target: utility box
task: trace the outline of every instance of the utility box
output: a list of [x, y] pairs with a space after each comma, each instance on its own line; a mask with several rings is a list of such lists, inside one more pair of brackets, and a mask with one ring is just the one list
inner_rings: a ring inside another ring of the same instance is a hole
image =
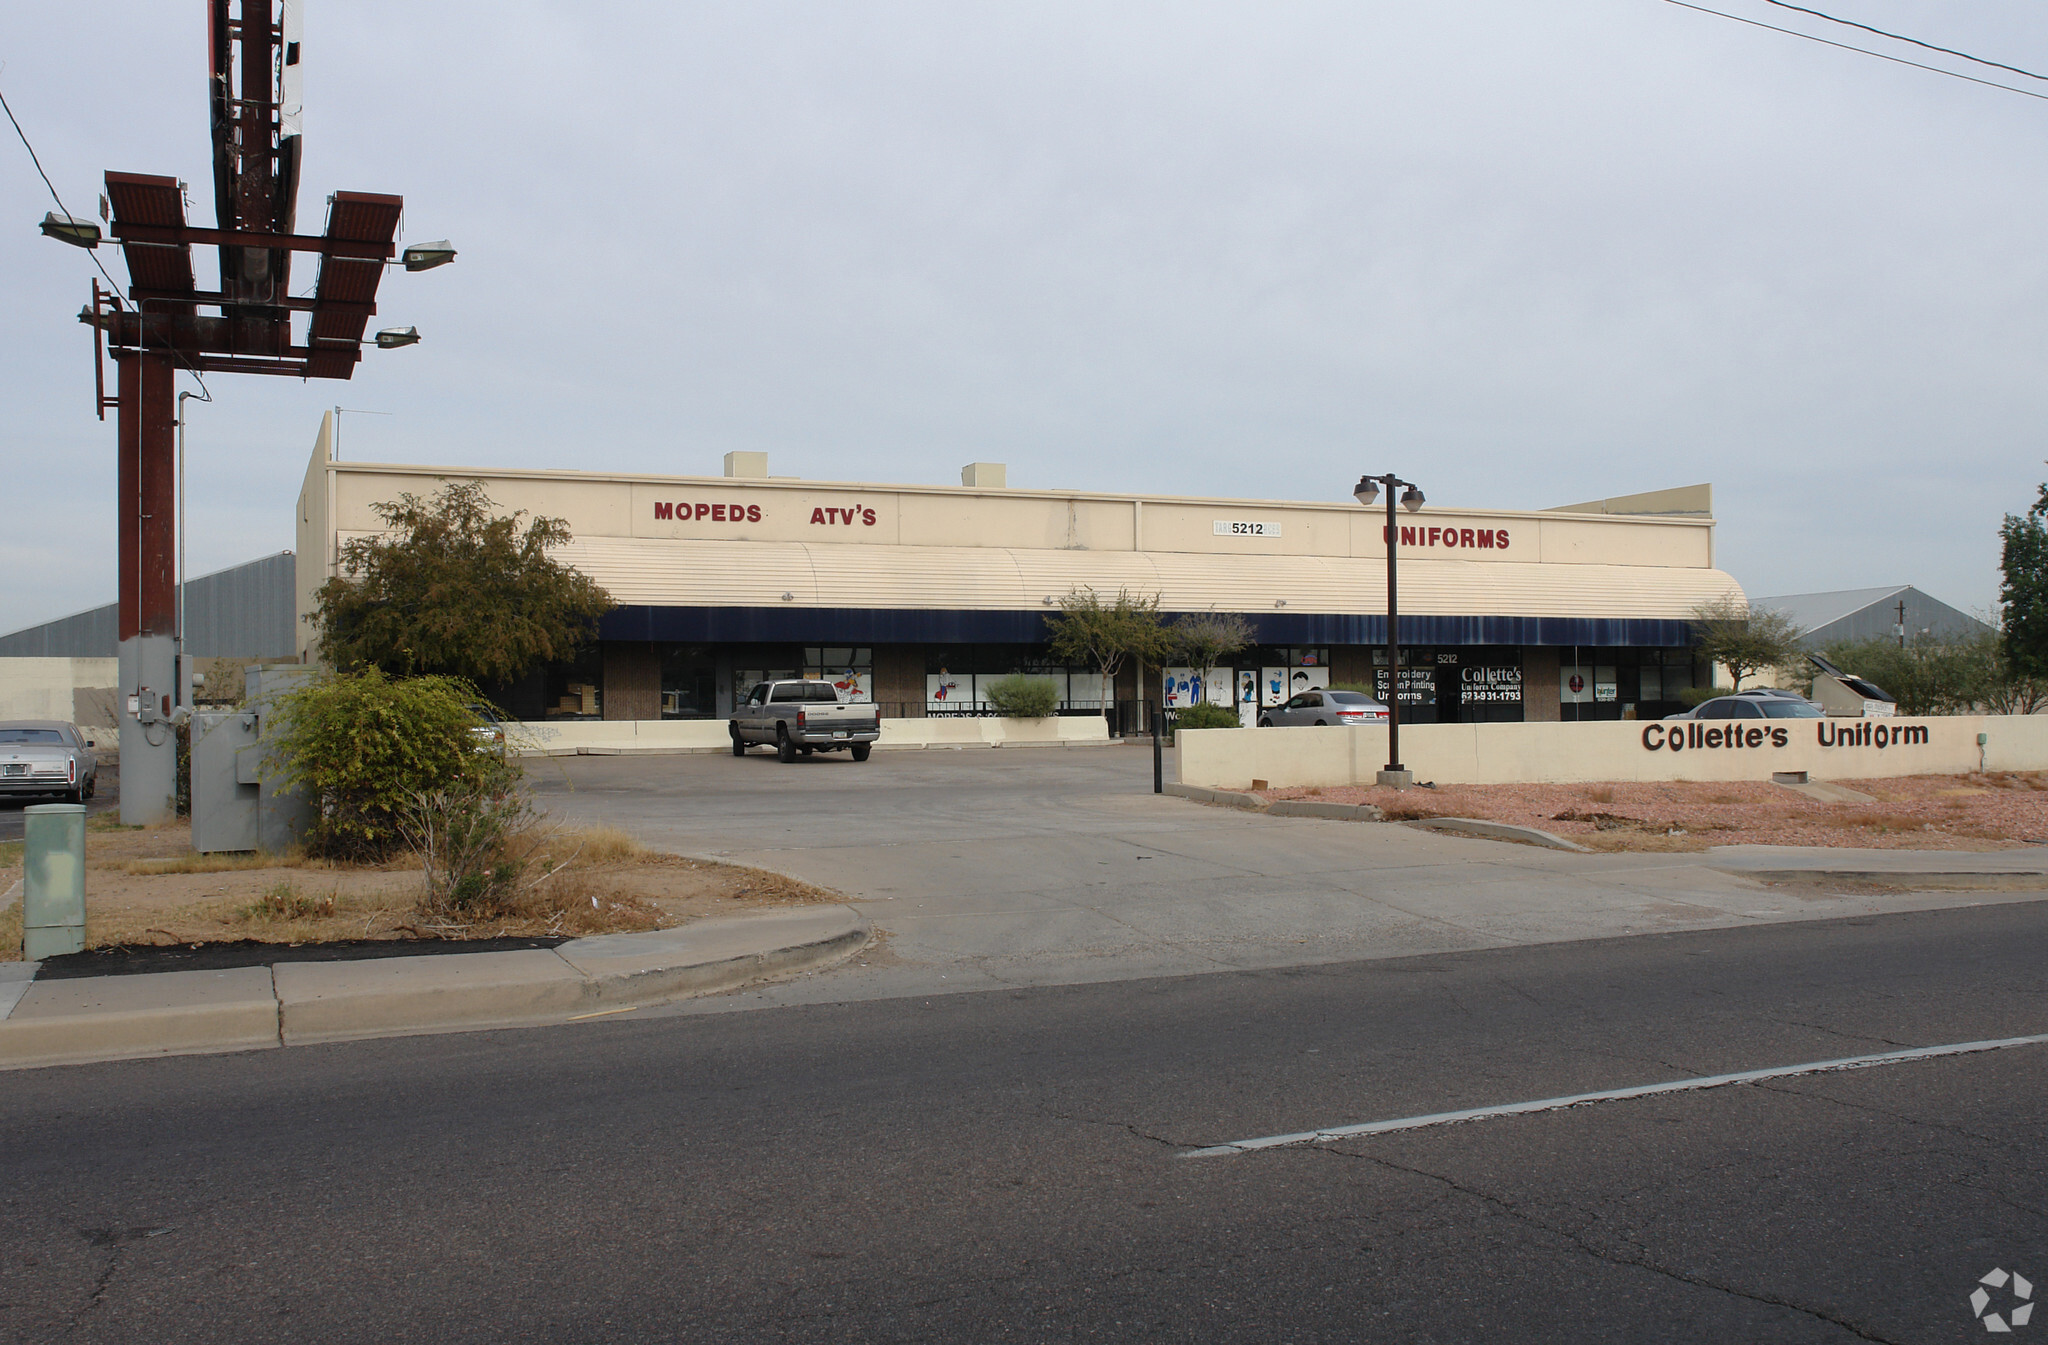
[[84, 848], [86, 808], [81, 804], [43, 804], [24, 809], [23, 956], [30, 962], [83, 951], [85, 945]]
[[278, 767], [264, 738], [273, 701], [316, 670], [306, 664], [256, 665], [245, 671], [247, 700], [240, 710], [193, 715], [191, 761], [193, 846], [198, 852], [243, 851], [283, 852], [302, 838], [313, 817], [312, 806], [278, 780]]
[[260, 797], [259, 716], [255, 711], [199, 712], [192, 717], [190, 754], [192, 843], [198, 853], [258, 850], [257, 816]]
[[[280, 853], [302, 840], [314, 817], [313, 805], [296, 791], [285, 787], [279, 779], [279, 763], [275, 761], [266, 743], [261, 743], [254, 766], [258, 782], [257, 845], [263, 852]], [[267, 736], [272, 702], [319, 672], [315, 666], [297, 663], [253, 665], [245, 671], [246, 705], [257, 712], [259, 741]]]

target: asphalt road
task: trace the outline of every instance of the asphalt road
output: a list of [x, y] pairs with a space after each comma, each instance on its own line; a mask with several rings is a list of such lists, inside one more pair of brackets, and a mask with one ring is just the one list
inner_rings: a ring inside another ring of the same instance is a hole
[[2030, 1047], [1220, 1158], [1182, 1159], [1183, 1149], [1246, 1137], [1875, 1051], [2047, 1032], [2048, 904], [2018, 904], [1272, 969], [761, 1010], [13, 1073], [0, 1077], [0, 1338], [43, 1341], [421, 1340], [1958, 1341], [1984, 1337], [1967, 1295], [1993, 1266], [2048, 1284], [2048, 1047]]
[[[88, 820], [108, 814], [119, 814], [119, 769], [117, 764], [101, 761], [94, 797], [86, 801]], [[65, 801], [54, 796], [0, 798], [0, 841], [22, 840], [24, 834], [24, 809], [34, 804]]]

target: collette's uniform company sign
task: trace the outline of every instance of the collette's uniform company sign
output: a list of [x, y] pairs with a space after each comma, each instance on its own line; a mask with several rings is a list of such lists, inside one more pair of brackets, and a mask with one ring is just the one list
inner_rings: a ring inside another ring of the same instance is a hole
[[1700, 721], [1658, 722], [1647, 725], [1641, 732], [1642, 748], [1652, 751], [1745, 751], [1766, 748], [1785, 748], [1791, 743], [1793, 733], [1811, 725], [1817, 744], [1824, 748], [1866, 747], [1880, 749], [1903, 745], [1928, 745], [1929, 730], [1925, 725], [1888, 723], [1866, 719], [1853, 721], [1791, 721], [1775, 725], [1760, 725], [1738, 721], [1704, 723]]

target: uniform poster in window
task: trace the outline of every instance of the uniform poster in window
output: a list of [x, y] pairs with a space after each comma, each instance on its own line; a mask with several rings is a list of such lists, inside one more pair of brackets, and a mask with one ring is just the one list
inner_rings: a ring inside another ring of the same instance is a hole
[[1213, 669], [1203, 672], [1184, 667], [1163, 669], [1161, 703], [1171, 709], [1194, 704], [1220, 702], [1228, 693], [1231, 682], [1230, 671]]

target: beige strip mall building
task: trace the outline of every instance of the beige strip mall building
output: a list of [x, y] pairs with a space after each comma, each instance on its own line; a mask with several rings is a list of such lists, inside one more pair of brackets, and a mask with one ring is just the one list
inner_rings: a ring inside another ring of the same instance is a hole
[[[480, 480], [498, 507], [566, 518], [576, 540], [556, 554], [603, 585], [620, 605], [585, 658], [489, 691], [518, 718], [723, 718], [737, 689], [765, 676], [821, 676], [901, 717], [983, 713], [987, 682], [1020, 670], [1056, 679], [1068, 713], [1104, 713], [1099, 675], [1048, 656], [1045, 618], [1072, 589], [1159, 595], [1163, 613], [1232, 612], [1248, 618], [1259, 639], [1226, 669], [1124, 669], [1113, 691], [1112, 717], [1134, 721], [1148, 701], [1236, 703], [1247, 717], [1304, 689], [1342, 683], [1390, 691], [1384, 660], [1386, 576], [1385, 512], [1355, 503], [1190, 498], [1007, 488], [1002, 464], [969, 464], [958, 487], [814, 481], [769, 476], [765, 454], [729, 453], [719, 477], [335, 462], [331, 415], [321, 427], [298, 504], [297, 583], [300, 649], [308, 654], [312, 595], [333, 571], [341, 544], [381, 526], [372, 506], [456, 480]], [[1679, 690], [1709, 677], [1688, 649], [1687, 613], [1739, 586], [1715, 565], [1711, 489], [1703, 485], [1537, 511], [1476, 510], [1432, 504], [1399, 519], [1403, 717], [1413, 722], [1646, 718], [1680, 707]]]

